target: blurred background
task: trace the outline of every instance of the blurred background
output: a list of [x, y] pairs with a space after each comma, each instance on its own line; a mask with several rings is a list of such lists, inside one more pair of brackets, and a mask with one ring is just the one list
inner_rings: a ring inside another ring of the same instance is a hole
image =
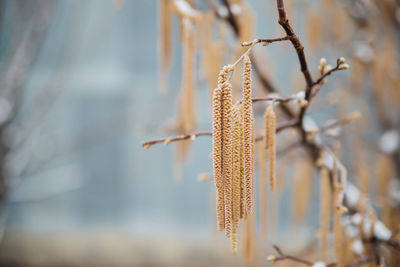
[[[93, 0], [89, 1], [33, 0], [2, 0], [0, 4], [0, 212], [0, 266], [240, 266], [245, 264], [242, 256], [232, 256], [229, 240], [216, 230], [215, 213], [215, 190], [213, 182], [201, 180], [212, 172], [210, 137], [199, 137], [192, 145], [189, 156], [184, 163], [176, 161], [175, 144], [154, 146], [146, 151], [140, 144], [146, 140], [175, 135], [171, 130], [177, 111], [177, 96], [181, 89], [181, 49], [178, 18], [173, 19], [172, 64], [166, 93], [159, 92], [159, 0]], [[325, 57], [333, 66], [340, 55], [349, 58], [350, 62], [369, 69], [377, 53], [389, 50], [396, 66], [398, 45], [382, 46], [390, 40], [398, 40], [398, 4], [381, 22], [389, 25], [383, 33], [377, 24], [369, 29], [370, 7], [375, 12], [381, 12], [380, 6], [372, 1], [347, 1], [354, 3], [346, 5], [341, 1], [324, 1], [288, 0], [287, 7], [298, 34], [304, 42], [311, 70], [316, 73], [320, 58]], [[336, 89], [354, 88], [354, 101], [346, 104], [349, 111], [359, 109], [369, 120], [358, 125], [367, 141], [379, 143], [380, 135], [389, 130], [398, 132], [398, 105], [392, 94], [386, 95], [393, 108], [386, 114], [391, 124], [382, 126], [371, 120], [376, 109], [372, 105], [372, 86], [368, 82], [350, 78], [352, 73], [358, 77], [369, 75], [363, 67], [353, 68], [350, 72], [338, 74], [330, 78], [322, 95], [325, 102], [315, 104], [309, 114], [322, 123], [348, 111], [339, 104], [342, 95], [330, 96]], [[268, 241], [259, 242], [261, 265], [266, 265], [265, 258], [271, 251], [271, 244], [276, 242], [290, 249], [306, 248], [314, 238], [318, 215], [311, 212], [294, 227], [291, 206], [293, 188], [290, 173], [295, 167], [289, 160], [281, 167], [287, 174], [287, 182], [283, 185], [278, 198], [269, 196], [268, 213], [275, 218], [268, 225]], [[266, 58], [266, 72], [286, 96], [303, 89], [304, 85], [294, 50], [287, 44], [281, 43], [255, 49], [262, 60]], [[255, 21], [253, 37], [281, 37], [274, 1], [249, 0]], [[209, 84], [198, 74], [196, 80], [197, 129], [204, 132], [211, 129]], [[343, 151], [347, 166], [354, 169], [354, 152]], [[318, 194], [314, 189], [309, 210], [318, 209]], [[209, 9], [205, 1], [195, 1], [199, 10]], [[356, 88], [366, 88], [366, 98], [358, 97]], [[380, 32], [385, 41], [375, 46], [376, 34]], [[325, 32], [323, 26], [339, 24], [338, 28]], [[330, 11], [323, 2], [328, 2], [336, 8]], [[391, 77], [399, 79], [397, 68]], [[226, 58], [223, 64], [234, 61]]]

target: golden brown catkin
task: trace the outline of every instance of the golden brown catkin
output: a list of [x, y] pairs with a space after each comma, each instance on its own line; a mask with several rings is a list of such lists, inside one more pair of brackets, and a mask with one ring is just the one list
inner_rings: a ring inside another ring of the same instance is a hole
[[385, 224], [389, 224], [390, 220], [390, 203], [388, 195], [389, 185], [390, 179], [393, 174], [393, 168], [391, 160], [387, 155], [378, 155], [375, 168], [376, 172], [376, 176], [378, 180], [378, 194], [380, 199], [382, 210], [382, 219]]
[[240, 119], [241, 123], [241, 127], [240, 144], [240, 164], [241, 162], [240, 169], [240, 218], [245, 218], [246, 202], [246, 187], [244, 173], [244, 137], [243, 110], [243, 104], [240, 104], [240, 113], [241, 117]]
[[236, 254], [237, 252], [237, 230], [238, 229], [234, 228], [232, 230], [231, 242], [232, 240], [232, 250], [233, 254]]
[[[182, 44], [183, 48], [182, 67], [182, 92], [179, 99], [178, 124], [178, 133], [185, 134], [193, 132], [195, 128], [195, 116], [194, 81], [194, 61], [195, 57], [194, 42], [194, 31], [192, 22], [187, 18], [182, 18], [183, 35]], [[177, 157], [178, 161], [182, 162], [187, 159], [188, 150], [189, 150], [191, 142], [190, 140], [185, 140], [177, 144]]]
[[222, 89], [223, 88], [219, 87], [214, 90], [213, 101], [213, 159], [214, 179], [216, 187], [217, 193], [216, 206], [217, 204], [217, 214], [218, 230], [221, 231], [225, 228], [224, 202], [224, 183], [222, 175], [222, 112]]
[[294, 208], [294, 217], [298, 220], [304, 217], [306, 213], [309, 206], [310, 199], [312, 195], [312, 183], [313, 165], [308, 159], [304, 159], [299, 161], [295, 166], [294, 189], [294, 196], [293, 200], [294, 200], [293, 204]]
[[170, 0], [161, 0], [160, 7], [160, 39], [161, 37], [160, 44], [160, 83], [159, 87], [162, 93], [166, 90], [167, 84], [167, 72], [170, 64], [171, 52], [171, 18], [172, 10]]
[[[212, 69], [210, 64], [211, 64], [210, 60], [212, 59], [210, 56], [212, 53], [213, 38], [214, 12], [210, 11], [206, 13], [205, 13], [202, 20], [203, 28], [202, 26], [203, 34], [201, 52], [201, 71], [202, 77], [206, 78], [207, 80], [212, 74], [212, 77], [215, 77], [216, 72], [212, 73], [211, 74]], [[211, 84], [210, 82], [209, 86], [212, 88], [216, 86], [216, 84]]]
[[321, 187], [320, 192], [321, 196], [320, 205], [320, 221], [321, 243], [321, 258], [323, 261], [327, 261], [328, 238], [329, 229], [330, 215], [331, 197], [329, 172], [327, 168], [323, 167], [321, 169], [321, 179], [320, 183]]
[[268, 106], [265, 111], [264, 116], [264, 137], [263, 139], [264, 149], [268, 149], [269, 145], [269, 115], [270, 111], [269, 106]]
[[321, 25], [318, 11], [314, 9], [310, 9], [306, 17], [307, 17], [307, 22], [308, 28], [307, 26], [308, 32], [308, 42], [313, 50], [318, 46], [319, 42], [321, 39]]
[[254, 153], [252, 140], [253, 138], [253, 115], [252, 111], [251, 88], [251, 62], [248, 56], [244, 56], [244, 61], [243, 88], [243, 113], [244, 135], [244, 173], [246, 189], [246, 214], [250, 214], [253, 209], [253, 151]]
[[255, 168], [255, 121], [254, 116], [252, 116], [251, 127], [251, 145], [252, 143], [251, 149], [251, 153], [252, 159], [251, 157], [252, 162], [251, 169], [253, 171], [252, 180], [252, 184], [253, 198], [254, 196], [255, 180], [254, 176]]
[[[334, 237], [334, 246], [335, 256], [339, 264], [340, 263], [344, 263], [343, 248], [342, 249], [344, 243], [341, 224], [340, 222], [340, 218], [341, 214], [340, 209], [335, 208], [334, 211], [334, 231], [333, 229]], [[341, 193], [342, 188], [340, 188], [340, 185], [335, 185], [334, 194], [334, 200], [335, 204], [340, 202], [339, 198], [339, 194]]]
[[267, 119], [268, 127], [267, 125], [268, 131], [268, 140], [269, 160], [269, 177], [271, 190], [274, 190], [275, 186], [275, 162], [276, 146], [275, 141], [276, 129], [275, 131], [276, 125], [276, 115], [271, 105], [267, 109]]
[[359, 156], [358, 155], [359, 161], [357, 165], [358, 182], [358, 186], [361, 192], [362, 193], [367, 196], [368, 196], [370, 189], [370, 184], [369, 169], [369, 165], [366, 163], [365, 156], [362, 156], [361, 152]]
[[[243, 128], [241, 118], [241, 111], [240, 104], [238, 104], [233, 106], [232, 110], [233, 114], [232, 131], [232, 177], [232, 224], [233, 224], [232, 228], [235, 232], [239, 224], [240, 214], [240, 187], [241, 165], [241, 151], [242, 153], [241, 144], [242, 146], [241, 137]], [[232, 240], [233, 242], [233, 235]]]
[[222, 157], [222, 172], [224, 183], [224, 192], [225, 214], [225, 226], [226, 236], [229, 237], [231, 232], [232, 212], [232, 124], [232, 88], [230, 83], [226, 82], [222, 85], [222, 140], [223, 144]]
[[266, 150], [262, 144], [261, 144], [257, 147], [259, 147], [258, 160], [259, 168], [260, 194], [260, 206], [261, 226], [261, 230], [262, 238], [266, 241], [267, 229], [267, 183], [266, 162]]
[[192, 23], [189, 19], [183, 18], [183, 21], [182, 21], [184, 29], [183, 42], [183, 64], [182, 66], [183, 70], [182, 74], [183, 94], [183, 110], [185, 118], [184, 121], [184, 132], [188, 133], [192, 132], [195, 128], [195, 112], [194, 89], [194, 75], [195, 67], [194, 61], [195, 57], [194, 40], [194, 31]]

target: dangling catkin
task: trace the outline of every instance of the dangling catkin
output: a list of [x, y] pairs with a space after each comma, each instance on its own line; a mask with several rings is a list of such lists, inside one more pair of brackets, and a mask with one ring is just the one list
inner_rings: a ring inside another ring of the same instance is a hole
[[245, 55], [244, 60], [243, 89], [243, 112], [244, 134], [244, 173], [246, 189], [246, 214], [250, 214], [253, 209], [253, 151], [253, 125], [252, 127], [253, 121], [252, 105], [251, 94], [251, 63], [249, 57]]
[[218, 78], [218, 86], [221, 87], [227, 80], [229, 72], [233, 70], [233, 66], [231, 65], [227, 65], [223, 67], [219, 73]]
[[[232, 161], [233, 159], [232, 166], [232, 221], [233, 225], [232, 228], [235, 232], [239, 224], [240, 214], [240, 193], [241, 159], [241, 150], [242, 152], [241, 145], [242, 145], [241, 138], [243, 128], [241, 120], [241, 111], [240, 104], [233, 106], [232, 110], [233, 114], [232, 133]], [[233, 235], [232, 238], [233, 241]]]
[[237, 252], [237, 230], [238, 229], [234, 228], [232, 230], [231, 242], [232, 240], [232, 251], [235, 255]]
[[[357, 164], [358, 184], [358, 186], [361, 192], [367, 196], [369, 194], [370, 186], [370, 179], [369, 174], [368, 165], [364, 160], [360, 160], [358, 164]], [[359, 156], [360, 159], [362, 159], [366, 157], [363, 157]]]
[[232, 124], [232, 89], [231, 84], [226, 82], [222, 87], [222, 140], [223, 144], [222, 157], [222, 172], [224, 183], [224, 191], [225, 213], [225, 226], [226, 236], [229, 237], [231, 232], [232, 212]]
[[329, 230], [330, 214], [331, 196], [329, 170], [322, 166], [321, 171], [321, 179], [320, 183], [321, 187], [320, 192], [321, 196], [320, 213], [320, 220], [321, 242], [321, 258], [323, 261], [327, 261], [328, 237]]
[[194, 75], [195, 67], [194, 61], [195, 57], [194, 42], [194, 31], [193, 26], [189, 19], [184, 18], [183, 21], [184, 30], [183, 47], [183, 70], [182, 74], [183, 94], [183, 103], [184, 107], [183, 111], [185, 118], [184, 130], [187, 134], [195, 130], [195, 115], [194, 86]]
[[318, 43], [321, 39], [321, 26], [320, 19], [318, 16], [319, 12], [313, 9], [310, 9], [306, 17], [307, 17], [308, 33], [308, 41], [310, 45], [313, 50], [318, 46]]
[[251, 156], [252, 156], [251, 160], [252, 166], [251, 164], [251, 169], [253, 173], [252, 178], [252, 183], [253, 199], [254, 197], [255, 179], [254, 175], [255, 165], [255, 121], [254, 116], [252, 116], [251, 125], [251, 145], [252, 143], [251, 150]]
[[266, 204], [267, 198], [267, 183], [266, 162], [266, 150], [262, 144], [261, 144], [257, 147], [259, 147], [258, 160], [259, 167], [260, 195], [260, 202], [261, 230], [262, 236], [264, 240], [266, 239], [267, 229], [267, 202]]
[[240, 146], [240, 161], [241, 165], [240, 170], [240, 218], [245, 218], [246, 210], [246, 186], [244, 174], [244, 139], [243, 110], [243, 104], [240, 104], [240, 117], [241, 125]]
[[389, 224], [390, 220], [390, 202], [388, 197], [389, 183], [392, 176], [393, 168], [392, 163], [390, 159], [387, 155], [379, 155], [377, 160], [375, 170], [376, 168], [376, 176], [378, 180], [378, 193], [380, 198], [382, 210], [382, 219], [385, 224]]
[[225, 227], [224, 202], [224, 183], [222, 175], [222, 112], [222, 89], [223, 88], [219, 87], [214, 90], [213, 101], [213, 159], [214, 179], [216, 187], [217, 193], [217, 216], [218, 228], [221, 232]]
[[[211, 62], [210, 61], [210, 55], [212, 54], [213, 34], [214, 16], [214, 12], [209, 12], [205, 13], [202, 21], [203, 27], [202, 26], [203, 34], [201, 52], [201, 73], [204, 78], [208, 79], [211, 74], [214, 78], [216, 72], [212, 73], [210, 72], [212, 71], [210, 67]], [[209, 84], [209, 85], [212, 89], [217, 84]]]
[[[194, 132], [195, 126], [195, 110], [194, 87], [194, 61], [195, 57], [194, 42], [194, 32], [192, 22], [186, 18], [182, 18], [183, 36], [182, 43], [183, 47], [182, 80], [182, 92], [179, 99], [178, 124], [178, 132], [182, 134]], [[184, 140], [177, 145], [177, 157], [178, 161], [182, 162], [186, 160], [188, 151], [190, 147], [191, 141], [189, 140]]]
[[276, 125], [276, 116], [272, 106], [269, 106], [266, 111], [267, 115], [267, 122], [268, 126], [265, 128], [268, 128], [268, 140], [269, 160], [269, 177], [271, 190], [274, 190], [275, 186], [275, 162], [276, 146], [275, 141], [276, 129], [275, 131]]
[[171, 15], [172, 10], [170, 0], [161, 0], [160, 7], [160, 39], [161, 37], [160, 44], [160, 83], [159, 87], [162, 92], [164, 92], [166, 88], [167, 84], [167, 73], [170, 63], [171, 53], [170, 55], [171, 47]]
[[[338, 261], [338, 263], [344, 263], [343, 248], [342, 249], [344, 243], [343, 242], [342, 228], [341, 226], [340, 219], [341, 213], [339, 209], [334, 209], [334, 231], [333, 229], [334, 235], [334, 249], [336, 258]], [[334, 195], [335, 203], [339, 203], [339, 195], [341, 191], [341, 188], [339, 188], [335, 185]]]
[[253, 213], [249, 214], [246, 220], [244, 220], [243, 225], [243, 244], [244, 256], [247, 261], [249, 264], [249, 266], [258, 266], [257, 262], [256, 247], [255, 219], [255, 215], [256, 214]]
[[297, 221], [298, 220], [304, 217], [306, 213], [309, 206], [309, 202], [312, 195], [312, 174], [313, 167], [311, 163], [308, 159], [304, 159], [306, 160], [301, 160], [297, 163], [295, 167], [294, 187], [294, 199], [293, 197], [294, 215]]
[[270, 110], [271, 110], [269, 106], [268, 106], [265, 111], [264, 116], [264, 137], [263, 139], [264, 149], [268, 149], [269, 147], [269, 116]]

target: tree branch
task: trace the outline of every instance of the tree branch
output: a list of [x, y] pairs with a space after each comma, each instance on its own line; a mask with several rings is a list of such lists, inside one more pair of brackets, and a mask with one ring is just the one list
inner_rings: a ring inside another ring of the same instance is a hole
[[[176, 136], [167, 138], [163, 138], [146, 141], [147, 142], [142, 143], [143, 148], [151, 148], [149, 147], [155, 144], [162, 143], [166, 145], [172, 142], [181, 141], [186, 140], [190, 138], [194, 140], [196, 137], [201, 136], [212, 136], [212, 132], [208, 132], [204, 131], [205, 132], [196, 132], [189, 134], [183, 134]], [[278, 133], [283, 130], [289, 128], [294, 127], [298, 124], [296, 120], [290, 120], [283, 123], [282, 123], [276, 127], [276, 132]], [[265, 137], [261, 135], [257, 137], [256, 136], [255, 141], [260, 141]]]
[[266, 39], [258, 38], [252, 41], [243, 42], [241, 45], [244, 46], [250, 46], [259, 43], [261, 43], [266, 46], [267, 45], [274, 42], [278, 42], [288, 40], [291, 38], [289, 36], [285, 36], [285, 37], [278, 38]]
[[[306, 81], [307, 87], [307, 88], [311, 88], [313, 84], [313, 80], [308, 68], [306, 58], [304, 52], [304, 48], [299, 39], [292, 28], [286, 16], [286, 12], [284, 8], [284, 5], [283, 0], [277, 0], [277, 5], [279, 17], [279, 23], [285, 31], [296, 51], [300, 63], [301, 69], [302, 72]], [[306, 92], [306, 97], [307, 95], [307, 90]]]
[[279, 261], [287, 260], [291, 260], [305, 265], [312, 266], [313, 264], [314, 263], [304, 259], [302, 259], [298, 257], [290, 255], [284, 254], [280, 248], [276, 245], [273, 245], [274, 250], [275, 249], [279, 256], [273, 256], [275, 255], [270, 256], [267, 258], [270, 262], [275, 263]]

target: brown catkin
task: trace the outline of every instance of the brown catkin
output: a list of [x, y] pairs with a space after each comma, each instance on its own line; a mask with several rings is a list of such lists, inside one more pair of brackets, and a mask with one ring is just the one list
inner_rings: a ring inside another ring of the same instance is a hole
[[358, 157], [361, 159], [357, 165], [358, 182], [358, 186], [361, 192], [362, 193], [367, 196], [368, 196], [370, 188], [370, 179], [369, 175], [370, 171], [369, 170], [368, 165], [363, 158], [365, 157], [361, 157], [361, 155]]
[[222, 89], [223, 88], [219, 87], [214, 90], [213, 101], [213, 159], [214, 179], [216, 187], [217, 193], [217, 216], [218, 228], [221, 232], [225, 227], [224, 202], [224, 183], [222, 175]]
[[233, 227], [232, 229], [236, 231], [237, 226], [238, 227], [240, 215], [240, 187], [241, 165], [241, 151], [242, 153], [241, 144], [242, 146], [241, 137], [243, 129], [241, 119], [241, 111], [240, 104], [238, 104], [233, 106], [232, 110], [233, 114], [232, 133], [232, 194], [232, 217]]
[[160, 7], [160, 66], [160, 83], [159, 87], [162, 92], [166, 91], [167, 83], [167, 72], [170, 64], [171, 54], [171, 20], [172, 8], [170, 0], [161, 0]]
[[375, 168], [376, 172], [376, 176], [378, 180], [378, 192], [381, 204], [382, 210], [382, 219], [385, 224], [390, 224], [390, 211], [391, 211], [389, 198], [388, 197], [389, 183], [391, 178], [393, 174], [393, 168], [391, 160], [387, 155], [379, 155], [376, 164]]
[[256, 245], [255, 220], [255, 215], [256, 214], [253, 213], [249, 214], [246, 220], [244, 220], [243, 227], [243, 248], [244, 252], [243, 253], [246, 260], [249, 264], [249, 266], [258, 266], [257, 261], [256, 249], [257, 243]]
[[275, 133], [276, 123], [276, 116], [272, 106], [268, 106], [270, 107], [266, 108], [271, 110], [268, 113], [268, 140], [269, 160], [269, 177], [271, 190], [274, 190], [275, 186], [275, 160], [276, 148], [275, 139], [276, 131]]
[[237, 230], [238, 229], [234, 228], [232, 230], [231, 242], [232, 240], [232, 251], [235, 255], [237, 252]]
[[246, 214], [250, 214], [253, 210], [253, 154], [252, 156], [253, 148], [253, 141], [252, 143], [253, 135], [253, 125], [252, 103], [251, 96], [251, 63], [249, 57], [245, 55], [244, 60], [243, 89], [243, 113], [244, 135], [244, 173], [246, 189]]
[[226, 81], [227, 83], [228, 75], [233, 69], [233, 66], [231, 65], [226, 65], [221, 69], [219, 73], [217, 82], [219, 87], [223, 86]]
[[183, 110], [185, 118], [184, 127], [184, 132], [189, 133], [195, 130], [195, 116], [194, 81], [194, 76], [195, 66], [194, 61], [195, 57], [194, 40], [194, 31], [193, 26], [190, 20], [184, 18], [183, 21], [184, 28], [183, 49], [183, 70], [182, 74], [183, 94]]
[[321, 171], [321, 179], [320, 183], [321, 187], [320, 192], [321, 196], [320, 205], [320, 221], [321, 243], [321, 258], [324, 262], [327, 260], [328, 238], [329, 229], [330, 215], [331, 198], [330, 183], [329, 170], [322, 166]]
[[[339, 264], [340, 263], [344, 263], [343, 248], [343, 234], [341, 225], [340, 221], [340, 217], [341, 213], [339, 209], [334, 209], [334, 226], [333, 230], [334, 236], [334, 246], [335, 256]], [[336, 203], [340, 202], [339, 201], [339, 196], [341, 192], [342, 189], [337, 186], [335, 186], [334, 196], [335, 202]]]
[[229, 237], [231, 232], [232, 212], [232, 124], [232, 86], [228, 83], [224, 83], [222, 87], [222, 140], [223, 144], [222, 157], [222, 172], [224, 183], [224, 192], [225, 214], [225, 226], [226, 236]]
[[264, 116], [264, 137], [263, 139], [264, 149], [268, 149], [269, 147], [269, 119], [270, 107], [268, 106], [265, 111]]
[[258, 160], [259, 169], [260, 193], [260, 205], [261, 227], [261, 233], [264, 240], [266, 239], [267, 231], [267, 183], [266, 162], [266, 150], [263, 145], [260, 144], [258, 147], [259, 147]]
[[[182, 80], [182, 92], [179, 99], [178, 124], [178, 133], [185, 134], [193, 132], [195, 128], [195, 116], [194, 81], [194, 61], [195, 57], [194, 42], [194, 31], [192, 23], [188, 18], [182, 18], [183, 32], [183, 36], [182, 43], [183, 47]], [[185, 161], [191, 144], [191, 140], [184, 140], [177, 145], [177, 158], [179, 162]]]
[[245, 218], [246, 210], [246, 187], [244, 173], [244, 137], [243, 110], [243, 104], [241, 104], [240, 107], [240, 111], [241, 119], [240, 117], [241, 122], [241, 126], [240, 145], [240, 161], [241, 165], [240, 170], [240, 218]]
[[294, 196], [293, 200], [294, 200], [293, 204], [294, 208], [294, 217], [298, 220], [304, 217], [308, 209], [311, 196], [312, 196], [312, 174], [313, 166], [311, 162], [307, 159], [301, 160], [295, 165], [294, 189]]
[[[255, 121], [254, 116], [252, 116], [251, 129], [251, 145], [252, 143], [251, 150], [251, 161], [252, 159], [251, 165], [251, 169], [253, 173], [252, 178], [252, 190], [254, 193], [255, 183], [254, 173], [255, 167]], [[254, 195], [253, 196], [254, 198]]]
[[[210, 55], [212, 54], [213, 34], [214, 16], [214, 12], [211, 11], [204, 14], [202, 22], [202, 26], [203, 34], [201, 50], [201, 72], [203, 77], [206, 78], [211, 77], [209, 76], [215, 77], [216, 72], [212, 73], [211, 72], [210, 63], [211, 58]], [[209, 84], [210, 88], [212, 86], [216, 86], [216, 84]]]
[[318, 16], [319, 12], [317, 10], [311, 9], [310, 9], [306, 17], [307, 17], [308, 33], [308, 41], [310, 45], [313, 50], [318, 46], [319, 42], [321, 39], [321, 26], [320, 19]]

